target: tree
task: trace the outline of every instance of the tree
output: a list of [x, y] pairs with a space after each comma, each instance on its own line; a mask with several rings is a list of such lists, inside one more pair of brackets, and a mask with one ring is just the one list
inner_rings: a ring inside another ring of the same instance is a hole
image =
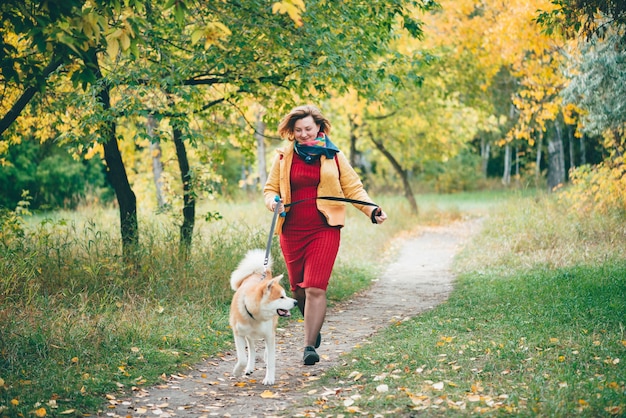
[[[580, 34], [589, 41], [594, 37], [604, 38], [610, 28], [623, 28], [626, 23], [626, 3], [618, 0], [552, 0], [551, 3], [555, 6], [550, 10], [544, 10], [538, 15], [537, 20], [550, 33], [559, 30], [569, 37], [576, 37]], [[622, 32], [622, 38], [626, 36], [626, 32]]]
[[[118, 143], [118, 123], [135, 117], [152, 115], [158, 121], [168, 120], [178, 154], [184, 197], [181, 243], [186, 246], [191, 240], [195, 203], [191, 167], [186, 162], [186, 143], [195, 144], [204, 134], [192, 128], [209, 121], [220, 104], [234, 105], [245, 98], [271, 99], [275, 105], [273, 115], [280, 113], [284, 105], [293, 101], [295, 92], [304, 97], [325, 94], [331, 86], [343, 91], [353, 84], [363, 91], [371, 90], [378, 81], [389, 76], [379, 58], [388, 52], [388, 44], [399, 21], [414, 32], [417, 24], [407, 13], [407, 5], [421, 6], [421, 2], [400, 0], [357, 1], [336, 3], [329, 7], [326, 1], [294, 1], [277, 1], [272, 5], [260, 0], [199, 3], [184, 0], [175, 2], [111, 1], [91, 2], [73, 1], [47, 21], [39, 18], [48, 12], [48, 1], [4, 2], [3, 11], [15, 17], [7, 33], [19, 33], [28, 44], [26, 49], [3, 36], [3, 47], [15, 53], [3, 61], [2, 71], [14, 77], [10, 71], [22, 57], [17, 51], [36, 50], [42, 61], [56, 62], [49, 51], [62, 50], [63, 73], [88, 93], [76, 90], [72, 101], [89, 105], [82, 109], [81, 124], [65, 140], [73, 138], [87, 148], [102, 142], [109, 177], [120, 205], [120, 219], [124, 251], [127, 256], [138, 242], [136, 198], [128, 180]], [[39, 63], [37, 80], [49, 81], [49, 73]], [[228, 118], [228, 107], [222, 107], [218, 110]], [[38, 27], [40, 20], [48, 24], [45, 29]], [[16, 83], [15, 90], [25, 87]]]

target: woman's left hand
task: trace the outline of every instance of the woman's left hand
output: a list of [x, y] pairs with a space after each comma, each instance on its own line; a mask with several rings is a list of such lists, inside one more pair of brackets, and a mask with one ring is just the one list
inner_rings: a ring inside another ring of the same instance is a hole
[[387, 218], [387, 216], [385, 212], [380, 207], [373, 210], [371, 218], [372, 220], [375, 224], [382, 224]]

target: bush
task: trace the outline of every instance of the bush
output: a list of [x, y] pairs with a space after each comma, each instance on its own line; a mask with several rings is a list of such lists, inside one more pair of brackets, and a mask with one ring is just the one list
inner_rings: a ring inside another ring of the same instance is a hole
[[31, 209], [54, 209], [61, 208], [74, 209], [88, 194], [93, 193], [101, 201], [108, 201], [112, 195], [109, 193], [102, 164], [96, 160], [89, 160], [77, 161], [64, 149], [46, 144], [39, 144], [33, 141], [25, 141], [20, 144], [13, 145], [9, 148], [6, 158], [7, 164], [0, 167], [0, 207], [14, 209], [20, 200], [23, 191], [27, 190], [32, 198]]

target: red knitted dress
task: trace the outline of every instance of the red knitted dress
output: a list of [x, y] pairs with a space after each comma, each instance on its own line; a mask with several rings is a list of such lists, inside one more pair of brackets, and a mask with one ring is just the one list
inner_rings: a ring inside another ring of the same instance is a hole
[[[285, 219], [280, 237], [280, 243], [286, 264], [292, 292], [298, 287], [304, 288], [311, 287], [327, 290], [329, 281], [340, 244], [340, 227], [333, 227], [328, 225], [323, 214], [317, 210], [315, 199], [310, 199], [292, 206]], [[306, 163], [299, 155], [294, 155], [290, 173], [292, 202], [315, 197], [320, 179], [320, 159], [312, 163]]]

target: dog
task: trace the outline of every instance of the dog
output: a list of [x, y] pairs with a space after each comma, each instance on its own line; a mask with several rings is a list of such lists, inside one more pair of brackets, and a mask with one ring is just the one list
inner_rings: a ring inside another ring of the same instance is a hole
[[[238, 377], [245, 369], [245, 374], [249, 375], [254, 371], [256, 354], [255, 349], [255, 340], [265, 339], [265, 354], [266, 372], [263, 385], [273, 385], [275, 380], [276, 352], [276, 328], [279, 316], [287, 317], [291, 315], [290, 310], [297, 306], [297, 301], [286, 296], [286, 292], [280, 284], [283, 275], [272, 277], [271, 272], [272, 259], [268, 257], [267, 266], [264, 266], [264, 251], [258, 249], [249, 251], [232, 274], [230, 280], [231, 287], [235, 292], [231, 303], [229, 320], [233, 333], [237, 357], [237, 361], [232, 374]], [[248, 350], [246, 361], [246, 345]]]

